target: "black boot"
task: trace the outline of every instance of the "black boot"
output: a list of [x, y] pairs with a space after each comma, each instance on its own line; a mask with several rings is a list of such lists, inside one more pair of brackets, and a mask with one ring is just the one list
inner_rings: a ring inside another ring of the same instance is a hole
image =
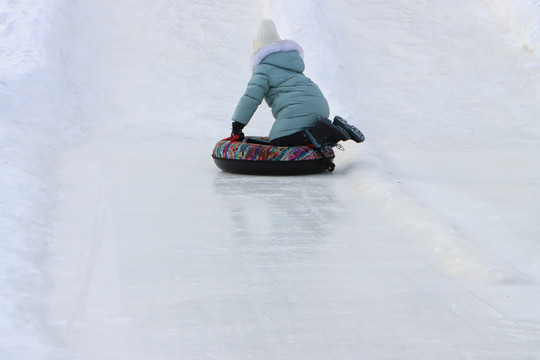
[[358, 143], [364, 142], [365, 138], [361, 131], [352, 125], [348, 124], [347, 121], [339, 116], [335, 116], [333, 124], [345, 130], [349, 134], [351, 139]]
[[352, 137], [343, 129], [333, 124], [330, 120], [325, 118], [320, 118], [315, 127], [309, 130], [310, 133], [319, 145], [334, 145], [341, 141], [348, 141]]

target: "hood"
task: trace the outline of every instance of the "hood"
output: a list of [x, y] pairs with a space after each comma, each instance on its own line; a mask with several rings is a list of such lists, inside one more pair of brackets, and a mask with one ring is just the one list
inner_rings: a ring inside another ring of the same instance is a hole
[[303, 49], [295, 42], [291, 40], [283, 40], [275, 42], [263, 47], [253, 55], [251, 64], [252, 70], [256, 66], [262, 63], [269, 64], [298, 72], [303, 72], [305, 66], [303, 60]]

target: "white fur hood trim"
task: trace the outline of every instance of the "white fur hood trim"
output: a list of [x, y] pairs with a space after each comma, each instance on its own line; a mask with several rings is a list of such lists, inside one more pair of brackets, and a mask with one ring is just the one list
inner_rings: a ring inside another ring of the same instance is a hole
[[279, 52], [292, 51], [297, 51], [302, 59], [304, 58], [303, 50], [299, 44], [294, 41], [290, 40], [282, 40], [270, 44], [263, 47], [254, 54], [252, 58], [251, 65], [251, 69], [260, 64], [268, 55]]

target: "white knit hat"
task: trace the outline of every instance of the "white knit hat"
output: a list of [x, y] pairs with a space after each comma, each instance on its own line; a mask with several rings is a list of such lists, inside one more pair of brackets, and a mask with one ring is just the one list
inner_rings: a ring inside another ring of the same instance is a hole
[[271, 19], [263, 19], [259, 24], [257, 33], [252, 43], [253, 47], [253, 52], [255, 53], [265, 46], [270, 44], [281, 40], [277, 32], [275, 24]]

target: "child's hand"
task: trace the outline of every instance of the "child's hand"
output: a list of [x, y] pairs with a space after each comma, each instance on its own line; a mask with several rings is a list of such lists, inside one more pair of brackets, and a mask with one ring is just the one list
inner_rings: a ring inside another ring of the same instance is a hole
[[245, 138], [244, 134], [242, 131], [245, 125], [239, 122], [235, 121], [233, 121], [232, 126], [231, 141], [243, 141]]

